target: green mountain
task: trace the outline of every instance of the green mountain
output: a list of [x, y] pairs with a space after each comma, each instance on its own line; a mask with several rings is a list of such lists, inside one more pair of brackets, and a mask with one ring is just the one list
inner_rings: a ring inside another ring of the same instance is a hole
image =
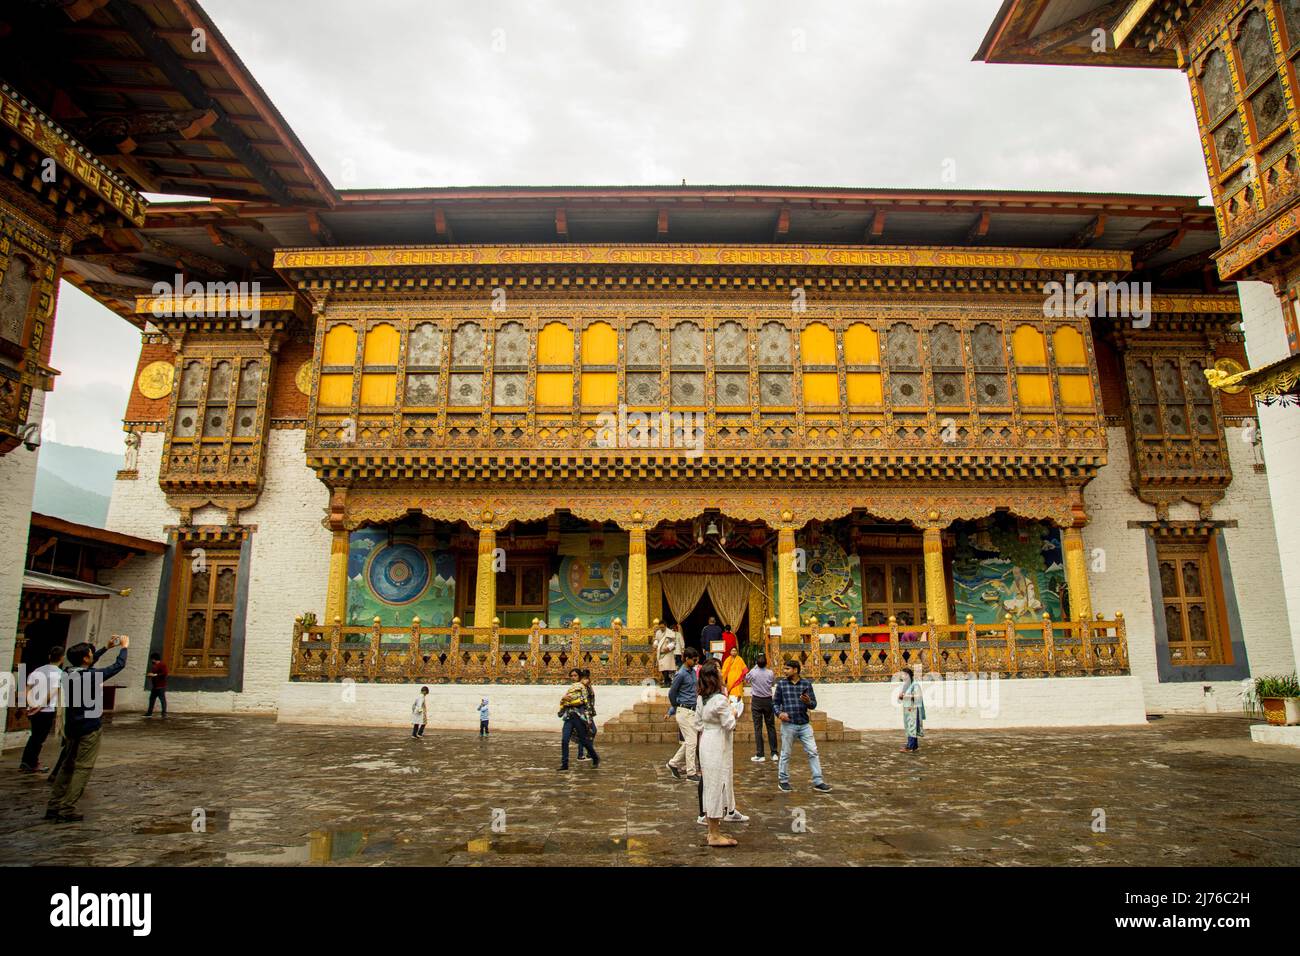
[[122, 456], [82, 447], [46, 441], [40, 447], [32, 511], [95, 527], [104, 527], [116, 473], [122, 466]]

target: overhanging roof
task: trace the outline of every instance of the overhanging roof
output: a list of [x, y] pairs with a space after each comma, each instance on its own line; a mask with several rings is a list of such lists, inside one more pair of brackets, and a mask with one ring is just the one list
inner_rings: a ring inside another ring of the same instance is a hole
[[30, 571], [26, 571], [23, 576], [22, 589], [23, 593], [31, 593], [49, 595], [65, 600], [77, 599], [88, 600], [100, 600], [119, 595], [119, 590], [88, 582]]
[[[206, 13], [192, 0], [110, 0], [53, 3], [36, 0], [7, 0], [0, 9], [0, 70], [6, 79], [108, 163], [149, 192], [324, 206], [335, 199], [333, 187]], [[202, 50], [195, 51], [195, 30], [202, 30]]]
[[[281, 281], [269, 266], [275, 248], [391, 245], [590, 242], [594, 243], [845, 244], [1117, 250], [1134, 253], [1135, 268], [1158, 278], [1174, 269], [1193, 276], [1218, 246], [1213, 210], [1188, 196], [997, 190], [940, 190], [708, 185], [655, 187], [636, 186], [464, 187], [343, 191], [332, 209], [301, 209], [270, 204], [206, 202], [151, 204], [142, 234], [155, 246], [112, 256], [68, 259], [65, 276], [136, 323], [135, 296], [148, 293], [151, 280], [129, 274], [146, 260], [167, 279], [174, 270], [159, 249], [198, 265], [235, 274], [250, 267], [250, 253], [263, 261], [247, 276], [260, 275], [264, 291], [278, 288]], [[213, 234], [233, 239], [215, 246]], [[128, 272], [115, 275], [115, 264]]]
[[1200, 0], [1004, 0], [973, 59], [979, 62], [1124, 67], [1177, 68], [1176, 52], [1155, 45], [1175, 11], [1198, 6]]
[[132, 554], [162, 554], [166, 549], [165, 543], [69, 521], [40, 513], [31, 512], [30, 527], [58, 536], [63, 540], [88, 544], [106, 549]]

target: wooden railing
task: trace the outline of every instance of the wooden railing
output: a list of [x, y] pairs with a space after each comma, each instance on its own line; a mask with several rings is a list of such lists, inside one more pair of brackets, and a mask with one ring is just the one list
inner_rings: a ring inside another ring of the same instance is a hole
[[945, 674], [997, 673], [1004, 677], [1060, 677], [1128, 674], [1129, 666], [1124, 616], [1120, 612], [1113, 620], [1055, 621], [1045, 614], [1041, 622], [1014, 622], [1009, 619], [999, 624], [976, 624], [969, 616], [964, 624], [938, 625], [901, 625], [892, 617], [887, 625], [860, 628], [853, 620], [847, 627], [823, 627], [814, 623], [777, 634], [767, 633], [768, 660], [778, 662], [794, 657], [800, 660], [805, 675], [823, 681], [859, 681], [888, 680], [904, 666], [913, 667], [919, 677], [923, 671]]
[[591, 670], [593, 682], [635, 684], [659, 679], [650, 628], [625, 628], [617, 621], [609, 628], [546, 628], [464, 627], [455, 622], [449, 627], [423, 627], [417, 620], [408, 628], [379, 626], [307, 625], [300, 618], [295, 623], [290, 679], [296, 681], [335, 681], [429, 683], [565, 683], [571, 666]]
[[[423, 627], [417, 620], [409, 627], [314, 625], [299, 619], [294, 624], [290, 679], [294, 681], [338, 681], [414, 683], [566, 683], [570, 667], [589, 668], [595, 683], [655, 683], [659, 677], [650, 628], [626, 628], [616, 621], [609, 628], [549, 628], [538, 624], [531, 628]], [[830, 628], [812, 624], [778, 634], [765, 630], [766, 652], [774, 667], [787, 658], [798, 658], [809, 678], [831, 682], [889, 681], [902, 667], [945, 674], [997, 673], [1004, 677], [1059, 677], [1128, 674], [1129, 666], [1123, 614], [1113, 620], [1025, 623], [932, 625], [900, 625], [892, 619], [887, 626]]]

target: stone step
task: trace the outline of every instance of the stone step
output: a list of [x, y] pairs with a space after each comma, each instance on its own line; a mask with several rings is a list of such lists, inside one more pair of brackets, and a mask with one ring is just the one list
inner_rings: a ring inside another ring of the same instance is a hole
[[[650, 744], [675, 747], [679, 742], [676, 733], [632, 733], [609, 729], [607, 725], [596, 737], [597, 743], [622, 744]], [[813, 731], [817, 740], [825, 742], [857, 741], [862, 738], [859, 732], [840, 730]], [[735, 738], [735, 751], [737, 755], [748, 754], [753, 750], [753, 737], [752, 732], [745, 738], [738, 733]]]
[[[666, 715], [663, 709], [652, 712], [635, 710], [626, 711], [606, 722], [610, 724], [616, 723], [622, 727], [639, 730], [655, 729], [661, 726], [676, 727], [675, 718]], [[823, 712], [815, 711], [811, 716], [811, 722], [815, 730], [827, 729], [834, 730], [843, 729], [842, 722], [829, 717]], [[737, 734], [747, 727], [752, 730], [752, 721], [747, 712], [738, 721]]]
[[[672, 746], [679, 742], [675, 718], [667, 716], [666, 692], [659, 688], [655, 700], [641, 701], [605, 722], [597, 739], [613, 744], [626, 743], [641, 743]], [[810, 716], [815, 738], [822, 741], [860, 740], [860, 734], [845, 730], [843, 722], [829, 717], [825, 712], [814, 710]], [[750, 713], [741, 716], [735, 731], [736, 752], [751, 752], [754, 746], [754, 730]]]

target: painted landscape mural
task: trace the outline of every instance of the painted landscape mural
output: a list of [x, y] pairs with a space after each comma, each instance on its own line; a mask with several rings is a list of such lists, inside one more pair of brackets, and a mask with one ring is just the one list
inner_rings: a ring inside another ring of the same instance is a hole
[[964, 621], [970, 614], [978, 624], [999, 623], [1010, 613], [1015, 621], [1040, 620], [1045, 612], [1055, 620], [1062, 620], [1065, 581], [1059, 530], [1040, 521], [1028, 521], [1000, 513], [985, 519], [958, 527], [953, 565], [953, 575], [956, 621]]

